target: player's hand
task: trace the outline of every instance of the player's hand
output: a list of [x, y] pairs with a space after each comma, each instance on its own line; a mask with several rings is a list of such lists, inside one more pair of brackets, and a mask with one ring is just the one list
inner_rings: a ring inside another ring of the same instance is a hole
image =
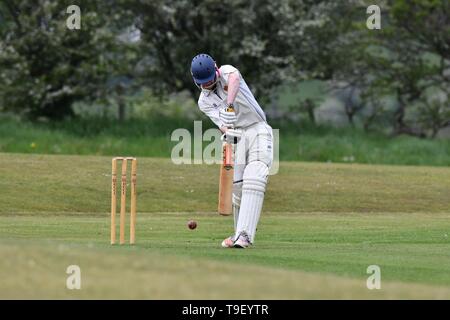
[[240, 130], [232, 129], [228, 129], [225, 131], [227, 132], [222, 135], [221, 140], [227, 143], [236, 144], [240, 141], [242, 135]]
[[230, 128], [234, 126], [237, 119], [236, 115], [234, 111], [226, 111], [226, 108], [221, 108], [219, 112], [219, 117], [222, 122], [224, 125], [225, 126]]

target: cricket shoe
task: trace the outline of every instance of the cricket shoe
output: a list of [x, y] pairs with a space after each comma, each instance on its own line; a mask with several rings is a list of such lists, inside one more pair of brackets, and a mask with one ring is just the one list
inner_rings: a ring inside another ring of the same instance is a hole
[[221, 246], [225, 248], [233, 248], [234, 246], [235, 241], [234, 240], [234, 236], [231, 236], [223, 240]]
[[252, 245], [252, 244], [249, 237], [247, 233], [243, 232], [242, 231], [239, 235], [239, 236], [237, 239], [234, 243], [234, 248], [246, 248]]

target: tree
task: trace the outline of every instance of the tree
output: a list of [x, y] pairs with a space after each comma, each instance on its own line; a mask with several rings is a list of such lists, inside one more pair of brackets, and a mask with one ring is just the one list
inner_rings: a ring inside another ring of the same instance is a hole
[[119, 29], [115, 26], [114, 16], [109, 15], [111, 1], [77, 1], [82, 10], [81, 30], [69, 30], [66, 26], [66, 20], [69, 16], [66, 12], [67, 6], [62, 2], [41, 0], [33, 1], [20, 0], [16, 1], [4, 0], [0, 9], [6, 22], [5, 27], [1, 28], [0, 54], [0, 104], [6, 110], [11, 110], [35, 119], [42, 116], [57, 119], [73, 115], [71, 106], [74, 101], [96, 99], [104, 95], [106, 88], [106, 80], [125, 65], [124, 59], [117, 59], [121, 44], [117, 40], [114, 31]]
[[[381, 97], [390, 96], [396, 100], [396, 106], [392, 114], [392, 122], [393, 134], [406, 134], [424, 137], [430, 127], [434, 133], [438, 128], [448, 125], [447, 112], [436, 112], [436, 107], [430, 107], [429, 100], [426, 93], [438, 88], [443, 91], [450, 87], [448, 74], [450, 70], [449, 50], [450, 34], [450, 4], [446, 1], [418, 0], [411, 1], [401, 0], [399, 1], [388, 1], [383, 8], [384, 15], [382, 30], [372, 31], [365, 28], [364, 21], [360, 21], [346, 37], [349, 41], [343, 42], [338, 50], [347, 54], [347, 63], [343, 63], [334, 75], [335, 79], [352, 83], [359, 87], [363, 96], [371, 100], [377, 100]], [[448, 107], [448, 99], [433, 102], [439, 105], [438, 110]]]
[[269, 100], [270, 92], [283, 81], [298, 79], [302, 74], [297, 67], [297, 49], [301, 44], [301, 39], [306, 27], [303, 22], [312, 5], [309, 1], [281, 0], [276, 2], [265, 0], [261, 1], [233, 0], [225, 2], [218, 0], [190, 1], [184, 0], [156, 0], [154, 1], [122, 1], [123, 8], [131, 10], [136, 18], [136, 27], [140, 30], [142, 37], [142, 48], [144, 56], [140, 65], [141, 77], [147, 80], [145, 83], [161, 94], [172, 91], [189, 90], [195, 99], [198, 94], [197, 88], [193, 85], [189, 70], [192, 57], [201, 52], [210, 53], [216, 60], [218, 64], [233, 64], [241, 71], [257, 96], [262, 99]]

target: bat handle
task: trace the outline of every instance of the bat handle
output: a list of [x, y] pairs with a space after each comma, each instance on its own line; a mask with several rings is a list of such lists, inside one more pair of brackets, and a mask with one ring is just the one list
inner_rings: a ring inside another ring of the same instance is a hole
[[229, 170], [233, 168], [233, 164], [232, 153], [233, 153], [232, 146], [231, 144], [226, 144], [223, 151], [224, 163], [224, 168], [227, 170]]

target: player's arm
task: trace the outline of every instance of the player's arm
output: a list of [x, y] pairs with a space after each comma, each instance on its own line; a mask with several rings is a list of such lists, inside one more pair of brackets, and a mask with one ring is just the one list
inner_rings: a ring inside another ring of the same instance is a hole
[[227, 132], [227, 128], [220, 118], [219, 111], [219, 110], [212, 107], [204, 103], [199, 102], [199, 107], [201, 111], [211, 119], [217, 126], [221, 131], [223, 133]]
[[[224, 135], [223, 134], [222, 139], [226, 140], [229, 143], [237, 143], [240, 139], [241, 135], [240, 131], [236, 130], [230, 130], [222, 121], [219, 114], [219, 110], [205, 104], [201, 104], [199, 103], [200, 110], [204, 113], [214, 122]], [[227, 136], [225, 133], [228, 132]]]
[[240, 78], [238, 70], [233, 72], [228, 75], [228, 88], [227, 105], [233, 104], [239, 90]]
[[225, 133], [226, 129], [227, 129], [224, 123], [220, 120], [219, 110], [211, 106], [206, 103], [202, 102], [199, 101], [199, 108], [205, 115], [209, 117], [218, 128], [224, 133]]

